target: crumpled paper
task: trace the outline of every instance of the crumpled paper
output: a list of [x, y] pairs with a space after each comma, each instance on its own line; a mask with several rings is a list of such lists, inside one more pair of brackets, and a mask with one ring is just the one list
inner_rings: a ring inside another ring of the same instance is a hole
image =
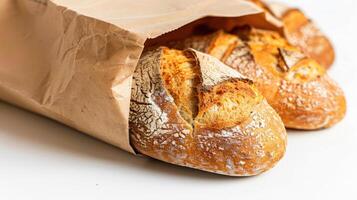
[[264, 15], [261, 10], [251, 3], [240, 0], [223, 1], [217, 0], [190, 0], [172, 1], [150, 0], [135, 1], [129, 0], [83, 0], [79, 1], [65, 0], [1, 0], [0, 8], [0, 99], [23, 108], [53, 119], [134, 154], [134, 149], [130, 145], [128, 123], [132, 76], [144, 47], [162, 44], [171, 40], [189, 36], [198, 27], [203, 25], [215, 28], [230, 29], [235, 26], [248, 23], [272, 29], [281, 30], [279, 22]]

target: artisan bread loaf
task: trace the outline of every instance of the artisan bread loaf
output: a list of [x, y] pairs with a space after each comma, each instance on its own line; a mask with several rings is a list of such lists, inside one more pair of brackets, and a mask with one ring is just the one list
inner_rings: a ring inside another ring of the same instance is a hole
[[178, 42], [175, 46], [179, 48], [184, 48], [200, 46], [201, 50], [216, 57], [242, 74], [253, 80], [263, 95], [282, 118], [286, 127], [298, 129], [316, 129], [329, 127], [335, 124], [343, 118], [346, 110], [346, 104], [344, 95], [342, 91], [338, 86], [326, 73], [324, 68], [313, 59], [305, 55], [299, 48], [289, 44], [286, 39], [282, 37], [276, 32], [257, 29], [246, 26], [238, 29], [231, 34], [219, 31], [210, 35], [192, 37], [184, 41]]
[[284, 27], [285, 35], [287, 39], [291, 44], [296, 46], [300, 48], [306, 55], [316, 60], [319, 64], [325, 68], [329, 68], [333, 64], [335, 57], [334, 49], [330, 41], [326, 35], [322, 33], [316, 24], [310, 19], [300, 10], [295, 8], [291, 8], [285, 7], [284, 8], [273, 6], [260, 0], [250, 0], [268, 13], [282, 21]]
[[130, 134], [132, 146], [140, 153], [165, 162], [231, 176], [249, 176], [259, 174], [273, 167], [283, 157], [286, 146], [286, 132], [283, 124], [279, 116], [258, 91], [252, 82], [211, 56], [192, 50], [180, 51], [163, 47], [150, 51], [144, 52], [135, 71], [132, 85], [132, 97], [130, 107]]

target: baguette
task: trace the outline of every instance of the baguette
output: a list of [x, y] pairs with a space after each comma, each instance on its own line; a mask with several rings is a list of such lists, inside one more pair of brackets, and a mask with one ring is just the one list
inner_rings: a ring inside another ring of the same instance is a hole
[[161, 47], [154, 50], [144, 52], [134, 73], [129, 121], [131, 142], [133, 147], [140, 153], [165, 162], [220, 174], [235, 176], [250, 176], [259, 174], [273, 167], [283, 157], [286, 147], [286, 132], [283, 124], [278, 114], [272, 109], [264, 98], [257, 90], [252, 82], [211, 56], [192, 50], [181, 51]]
[[248, 26], [237, 29], [233, 35], [220, 31], [210, 35], [200, 36], [195, 36], [184, 41], [177, 42], [174, 46], [178, 48], [184, 48], [200, 46], [203, 51], [214, 56], [253, 81], [272, 107], [278, 112], [287, 128], [310, 130], [330, 127], [338, 122], [344, 117], [346, 110], [346, 104], [344, 95], [342, 91], [334, 81], [326, 74], [325, 69], [318, 64], [314, 59], [308, 57], [297, 47], [291, 45], [276, 32], [257, 29]]
[[325, 34], [321, 32], [317, 25], [310, 19], [300, 10], [295, 8], [284, 8], [283, 12], [281, 12], [282, 8], [276, 9], [268, 3], [266, 3], [260, 0], [248, 0], [254, 3], [261, 8], [266, 12], [279, 19], [283, 23], [286, 39], [293, 45], [298, 47], [308, 56], [316, 60], [319, 64], [327, 69], [332, 65], [335, 59], [335, 54], [333, 46], [328, 38]]

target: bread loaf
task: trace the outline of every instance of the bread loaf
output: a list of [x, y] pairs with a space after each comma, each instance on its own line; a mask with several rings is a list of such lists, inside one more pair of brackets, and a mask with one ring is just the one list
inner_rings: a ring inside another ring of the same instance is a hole
[[282, 8], [276, 9], [268, 3], [266, 3], [260, 0], [249, 0], [254, 3], [263, 9], [268, 13], [272, 15], [282, 21], [284, 26], [285, 35], [288, 41], [295, 46], [300, 47], [303, 52], [308, 56], [316, 60], [323, 67], [328, 68], [334, 63], [335, 55], [333, 47], [327, 36], [321, 32], [317, 25], [310, 19], [300, 10], [295, 8], [284, 8], [282, 13]]
[[141, 58], [134, 74], [132, 90], [132, 97], [130, 107], [130, 134], [132, 146], [140, 153], [165, 162], [231, 176], [248, 176], [260, 174], [274, 166], [283, 157], [286, 146], [286, 132], [283, 124], [279, 116], [269, 105], [250, 80], [246, 79], [236, 71], [228, 67], [211, 56], [192, 50], [181, 51], [165, 48], [160, 48], [144, 53]]
[[271, 31], [257, 29], [249, 27], [244, 27], [238, 29], [231, 34], [219, 31], [210, 35], [193, 37], [174, 45], [178, 48], [196, 47], [198, 46], [205, 52], [216, 57], [250, 79], [252, 79], [263, 95], [282, 118], [286, 127], [297, 129], [316, 129], [329, 127], [335, 124], [343, 118], [346, 110], [346, 104], [344, 95], [342, 91], [334, 81], [326, 74], [325, 69], [318, 64], [314, 59], [308, 57], [297, 47], [291, 45], [282, 37], [278, 33]]

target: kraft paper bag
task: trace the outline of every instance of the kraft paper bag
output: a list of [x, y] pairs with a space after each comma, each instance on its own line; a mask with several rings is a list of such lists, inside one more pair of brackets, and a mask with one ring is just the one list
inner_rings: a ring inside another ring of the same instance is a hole
[[179, 1], [149, 0], [134, 1], [130, 0], [52, 0], [0, 0], [0, 99], [23, 108], [50, 118], [132, 153], [135, 153], [130, 144], [128, 122], [132, 76], [141, 54], [145, 47], [155, 45], [162, 45], [171, 40], [189, 36], [202, 25], [214, 28], [230, 29], [238, 25], [249, 23], [257, 26], [280, 30], [282, 25], [277, 21], [264, 15], [260, 9], [251, 3], [240, 0], [223, 1], [219, 0], [183, 0]]

